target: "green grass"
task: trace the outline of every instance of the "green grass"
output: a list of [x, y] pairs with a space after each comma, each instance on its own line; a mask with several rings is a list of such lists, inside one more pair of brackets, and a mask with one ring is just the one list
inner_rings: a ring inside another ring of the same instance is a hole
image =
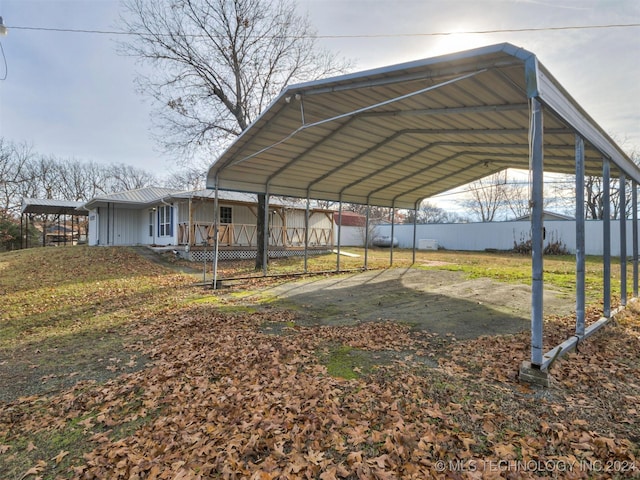
[[0, 313], [0, 349], [15, 349], [34, 342], [47, 342], [63, 336], [89, 334], [118, 328], [136, 318], [148, 317], [170, 306], [185, 293], [181, 290], [181, 282], [174, 273], [142, 259], [130, 250], [122, 248], [94, 249], [87, 247], [59, 247], [23, 250], [0, 255], [0, 290], [3, 294], [3, 307]]
[[374, 364], [371, 357], [371, 353], [351, 347], [351, 346], [339, 344], [340, 345], [330, 345], [320, 355], [320, 362], [326, 366], [328, 374], [332, 376], [349, 380], [359, 378], [360, 376], [371, 372]]

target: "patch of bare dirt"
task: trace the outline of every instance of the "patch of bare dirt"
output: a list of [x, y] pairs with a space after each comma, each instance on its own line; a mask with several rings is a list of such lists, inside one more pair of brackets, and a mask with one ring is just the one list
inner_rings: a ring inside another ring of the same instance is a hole
[[[289, 282], [270, 288], [267, 293], [286, 306], [293, 306], [300, 314], [300, 321], [310, 325], [318, 324], [331, 325], [351, 325], [368, 321], [393, 321], [410, 324], [416, 329], [466, 339], [487, 335], [516, 333], [530, 329], [531, 287], [524, 285], [508, 284], [485, 278], [469, 279], [461, 272], [437, 270], [403, 269], [396, 268], [329, 277], [318, 277]], [[548, 289], [545, 293], [545, 314], [567, 315], [575, 308], [572, 301]]]

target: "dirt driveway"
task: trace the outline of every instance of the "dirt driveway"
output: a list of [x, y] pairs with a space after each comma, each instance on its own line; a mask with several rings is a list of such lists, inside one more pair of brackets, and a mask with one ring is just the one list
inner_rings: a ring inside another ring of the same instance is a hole
[[[282, 306], [291, 306], [301, 312], [299, 321], [306, 324], [351, 325], [365, 321], [380, 321], [389, 320], [411, 324], [415, 328], [443, 335], [450, 334], [459, 339], [467, 339], [487, 335], [514, 333], [530, 329], [530, 319], [531, 287], [524, 285], [507, 284], [484, 278], [468, 280], [463, 273], [441, 270], [432, 270], [393, 268], [328, 277], [314, 277], [279, 285], [264, 292]], [[568, 314], [575, 308], [571, 299], [562, 297], [551, 291], [545, 291], [545, 314], [551, 313]]]

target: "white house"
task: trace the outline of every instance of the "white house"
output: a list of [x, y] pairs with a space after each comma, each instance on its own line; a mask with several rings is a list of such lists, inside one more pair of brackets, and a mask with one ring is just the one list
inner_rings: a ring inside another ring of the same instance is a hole
[[[214, 227], [214, 192], [210, 190], [184, 191], [158, 187], [149, 187], [100, 196], [90, 200], [83, 207], [89, 211], [89, 245], [133, 245], [172, 246], [186, 257], [196, 261], [212, 254]], [[255, 257], [257, 237], [256, 231], [257, 207], [257, 195], [225, 191], [219, 191], [219, 259]], [[269, 250], [271, 256], [284, 256], [304, 254], [306, 206], [271, 197], [269, 207]], [[333, 211], [314, 208], [309, 210], [308, 250], [325, 251], [333, 248]]]

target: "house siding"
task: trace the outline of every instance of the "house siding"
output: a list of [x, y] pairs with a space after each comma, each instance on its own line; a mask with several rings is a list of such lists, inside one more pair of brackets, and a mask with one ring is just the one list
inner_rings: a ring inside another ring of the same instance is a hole
[[97, 235], [98, 245], [114, 245], [118, 246], [127, 245], [134, 245], [139, 243], [139, 211], [120, 207], [116, 205], [110, 205], [106, 207], [99, 208], [98, 223], [98, 231]]
[[[149, 235], [149, 209], [131, 209], [111, 204], [97, 208], [90, 212], [89, 239], [89, 245], [118, 246], [128, 246], [142, 244], [150, 244], [171, 245], [175, 244], [175, 221], [171, 235], [159, 236], [157, 222], [157, 209], [154, 213], [154, 235]], [[175, 208], [173, 214], [175, 219]]]

